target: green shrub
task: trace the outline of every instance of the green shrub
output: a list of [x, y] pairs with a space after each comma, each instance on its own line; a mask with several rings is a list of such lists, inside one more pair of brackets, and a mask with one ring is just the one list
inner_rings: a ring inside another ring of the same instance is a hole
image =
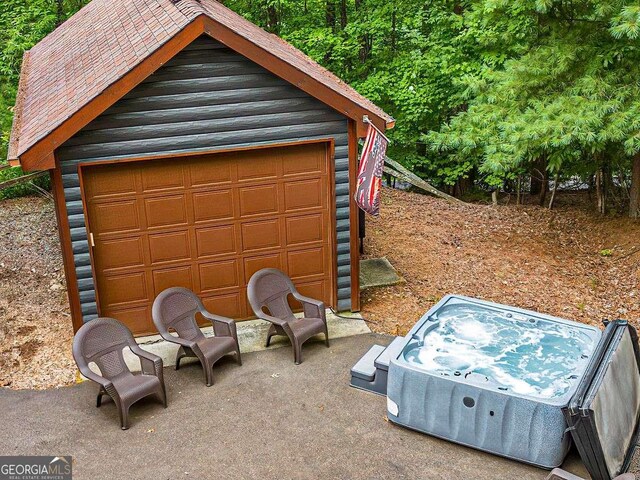
[[[45, 190], [51, 190], [49, 175], [44, 175], [31, 181], [1, 190], [0, 191], [0, 199], [14, 198], [33, 194], [37, 192], [37, 188], [33, 186], [33, 184]], [[6, 168], [0, 169], [0, 183], [25, 175], [21, 168], [18, 167], [14, 168]]]

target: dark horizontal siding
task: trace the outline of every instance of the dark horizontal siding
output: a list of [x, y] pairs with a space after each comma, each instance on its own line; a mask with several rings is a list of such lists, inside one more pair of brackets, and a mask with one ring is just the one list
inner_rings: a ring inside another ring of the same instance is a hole
[[335, 146], [338, 296], [338, 309], [347, 311], [351, 306], [351, 286], [347, 119], [310, 96], [222, 45], [208, 38], [202, 38], [194, 42], [62, 146], [57, 153], [61, 167], [83, 318], [86, 322], [98, 315], [77, 168], [78, 163], [143, 156], [157, 156], [240, 147], [255, 146], [322, 138], [334, 138]]

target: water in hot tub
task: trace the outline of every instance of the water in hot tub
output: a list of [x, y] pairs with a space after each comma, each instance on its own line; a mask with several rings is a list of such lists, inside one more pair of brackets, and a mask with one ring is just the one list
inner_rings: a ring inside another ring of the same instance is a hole
[[461, 304], [442, 307], [437, 313], [438, 326], [425, 335], [423, 347], [417, 346], [405, 352], [405, 359], [428, 371], [443, 375], [460, 376], [471, 376], [481, 382], [495, 382], [501, 389], [520, 394], [544, 398], [561, 396], [570, 389], [584, 370], [588, 355], [593, 351], [593, 340], [578, 328], [568, 325], [535, 318], [516, 313], [503, 312], [474, 305]]

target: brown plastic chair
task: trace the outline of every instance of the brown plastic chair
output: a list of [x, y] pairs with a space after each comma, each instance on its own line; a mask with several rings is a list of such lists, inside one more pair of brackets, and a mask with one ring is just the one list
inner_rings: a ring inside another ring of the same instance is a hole
[[[75, 335], [72, 350], [75, 361], [80, 371], [84, 376], [100, 385], [96, 405], [100, 408], [103, 395], [109, 395], [113, 400], [118, 410], [122, 429], [125, 430], [129, 428], [128, 415], [130, 406], [146, 396], [155, 395], [166, 408], [167, 404], [165, 387], [163, 377], [163, 363], [161, 358], [142, 349], [137, 345], [131, 332], [125, 325], [112, 318], [99, 318], [90, 321], [82, 326]], [[122, 350], [127, 347], [139, 357], [142, 370], [141, 374], [133, 374], [126, 365]], [[89, 363], [95, 363], [100, 371], [100, 376], [89, 368]]]
[[[300, 364], [302, 360], [301, 348], [303, 343], [317, 334], [324, 333], [326, 346], [329, 347], [328, 329], [324, 303], [301, 295], [296, 289], [291, 280], [286, 274], [277, 269], [267, 268], [256, 272], [251, 278], [248, 284], [248, 293], [249, 301], [256, 316], [271, 323], [267, 336], [266, 344], [267, 348], [273, 335], [284, 335], [288, 336], [294, 348], [294, 359], [296, 364]], [[288, 300], [289, 294], [303, 305], [303, 318], [295, 317], [289, 305]]]
[[[179, 369], [181, 359], [185, 357], [197, 357], [204, 369], [206, 386], [214, 385], [212, 367], [221, 358], [230, 353], [235, 353], [238, 365], [242, 363], [235, 322], [231, 319], [212, 314], [206, 310], [197, 295], [188, 289], [179, 287], [172, 287], [161, 292], [155, 300], [152, 309], [153, 321], [160, 334], [165, 340], [180, 345], [176, 357], [176, 370]], [[212, 322], [215, 337], [205, 337], [197, 324], [195, 315], [199, 312], [206, 319]], [[177, 337], [171, 334], [170, 329], [177, 333]]]

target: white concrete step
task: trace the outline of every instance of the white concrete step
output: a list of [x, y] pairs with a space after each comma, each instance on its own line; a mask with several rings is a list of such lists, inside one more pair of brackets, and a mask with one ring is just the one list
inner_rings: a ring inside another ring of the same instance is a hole
[[[342, 313], [340, 318], [327, 309], [327, 318], [329, 330], [329, 339], [333, 339], [368, 333], [372, 332], [360, 315], [351, 313]], [[236, 323], [241, 352], [246, 353], [265, 350], [265, 342], [269, 323], [261, 320], [253, 320]], [[175, 357], [179, 346], [164, 340], [158, 335], [153, 336], [141, 337], [136, 338], [141, 348], [159, 356], [163, 359], [164, 366], [175, 366]], [[125, 360], [132, 371], [140, 371], [139, 359], [125, 348]], [[270, 349], [291, 345], [287, 337], [276, 336], [272, 338]], [[212, 327], [201, 328], [205, 336], [213, 336]], [[183, 358], [181, 365], [198, 359]], [[324, 340], [324, 336], [320, 334], [319, 339]]]

